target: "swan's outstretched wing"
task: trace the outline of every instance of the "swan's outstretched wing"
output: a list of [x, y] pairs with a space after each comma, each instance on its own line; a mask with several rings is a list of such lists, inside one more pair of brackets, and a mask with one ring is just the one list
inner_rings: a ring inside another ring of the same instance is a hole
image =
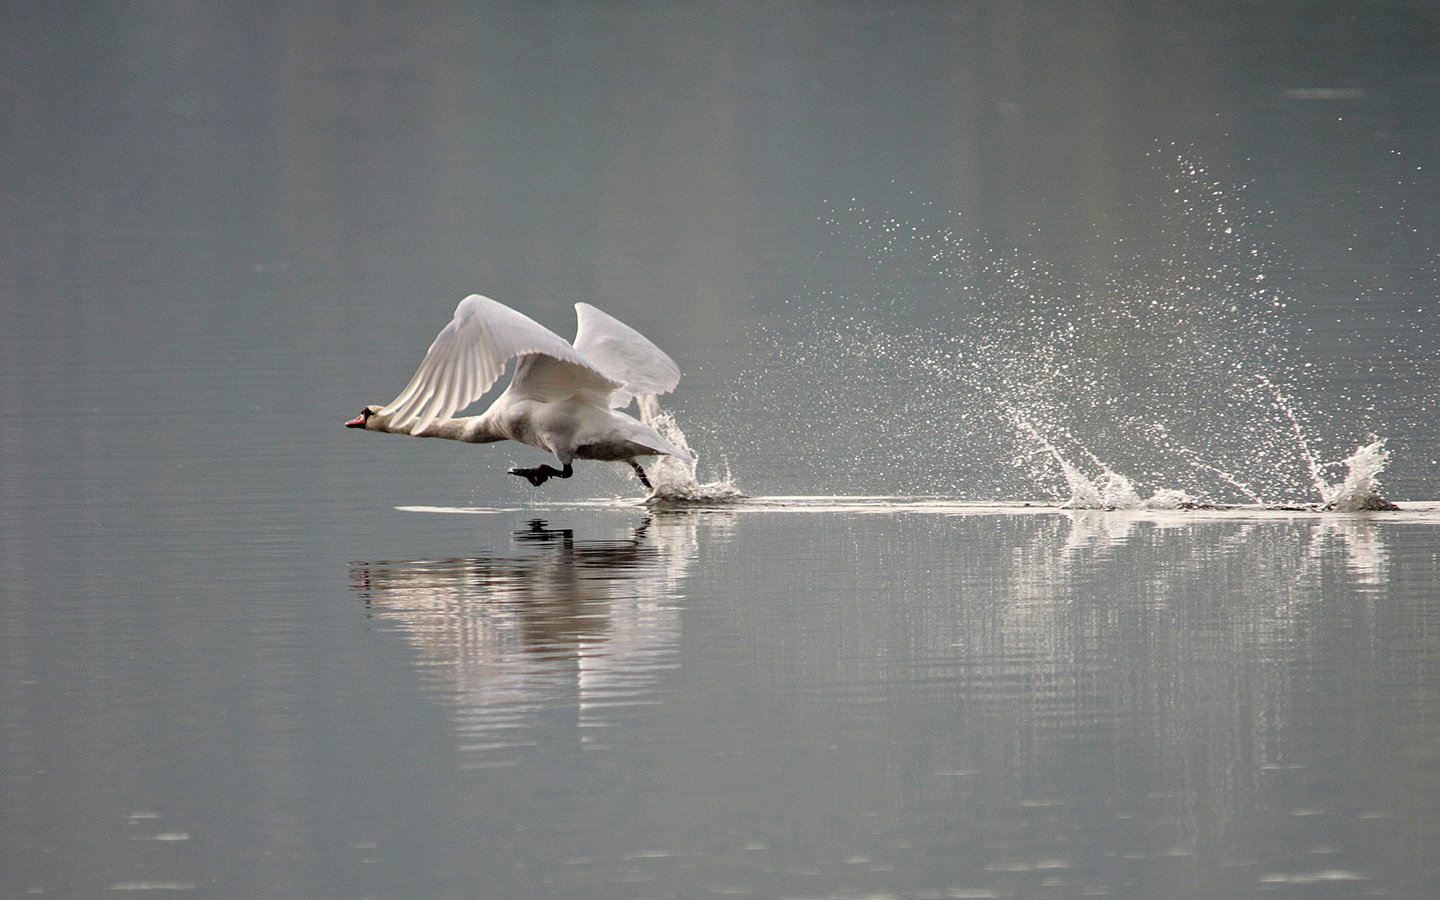
[[589, 304], [576, 303], [578, 325], [574, 346], [593, 366], [622, 387], [610, 396], [610, 405], [617, 408], [626, 406], [634, 395], [653, 395], [667, 393], [677, 386], [682, 374], [675, 362], [654, 343], [629, 326]]
[[393, 417], [392, 428], [417, 434], [439, 419], [448, 418], [483, 395], [497, 381], [510, 358], [535, 353], [568, 364], [565, 369], [577, 376], [577, 388], [611, 391], [621, 386], [607, 377], [562, 338], [521, 313], [479, 294], [466, 297], [457, 306], [453, 320], [438, 334], [414, 376], [401, 393], [382, 410]]

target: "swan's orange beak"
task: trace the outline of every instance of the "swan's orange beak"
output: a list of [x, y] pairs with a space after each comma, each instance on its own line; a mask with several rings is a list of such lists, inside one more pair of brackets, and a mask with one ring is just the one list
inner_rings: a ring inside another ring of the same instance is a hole
[[367, 416], [364, 413], [344, 423], [346, 428], [365, 428]]

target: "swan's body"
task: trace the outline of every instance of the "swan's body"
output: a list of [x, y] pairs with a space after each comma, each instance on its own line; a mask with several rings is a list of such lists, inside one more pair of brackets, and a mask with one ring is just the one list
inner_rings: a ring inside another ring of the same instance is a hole
[[[681, 371], [665, 353], [633, 329], [588, 304], [576, 304], [578, 327], [573, 345], [522, 314], [482, 295], [469, 295], [457, 306], [453, 320], [435, 339], [415, 375], [399, 396], [385, 407], [367, 406], [347, 427], [424, 437], [437, 437], [477, 443], [511, 440], [549, 452], [564, 466], [561, 471], [547, 465], [509, 471], [538, 485], [552, 477], [569, 478], [574, 459], [628, 462], [648, 488], [649, 483], [635, 458], [667, 454], [688, 461], [693, 455], [669, 441], [649, 425], [619, 410], [636, 398], [642, 407], [677, 386]], [[457, 417], [453, 415], [485, 394], [498, 380], [509, 360], [519, 357], [508, 388], [479, 416]]]

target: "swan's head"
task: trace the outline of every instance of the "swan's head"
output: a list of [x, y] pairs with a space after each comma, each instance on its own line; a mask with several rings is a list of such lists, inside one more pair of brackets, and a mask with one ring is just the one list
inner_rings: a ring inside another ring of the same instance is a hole
[[[344, 423], [347, 428], [368, 428], [371, 420], [381, 409], [377, 406], [371, 405], [363, 408], [359, 416]], [[379, 425], [378, 420], [375, 424]]]

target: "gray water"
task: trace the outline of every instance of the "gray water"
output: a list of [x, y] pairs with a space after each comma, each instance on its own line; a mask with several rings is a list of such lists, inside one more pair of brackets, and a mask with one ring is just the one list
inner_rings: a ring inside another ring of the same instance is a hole
[[[6, 896], [425, 897], [1039, 897], [1430, 896], [1440, 824], [1440, 483], [1435, 246], [1440, 234], [1440, 19], [1413, 4], [1241, 4], [1204, 11], [1109, 4], [353, 4], [10, 3], [0, 17], [0, 893]], [[687, 375], [668, 405], [702, 457], [702, 477], [728, 477], [754, 499], [721, 509], [648, 508], [623, 468], [593, 463], [537, 491], [503, 473], [540, 455], [517, 445], [461, 446], [346, 431], [339, 423], [398, 392], [461, 296], [483, 291], [567, 335], [581, 299], [636, 325], [678, 360]], [[1275, 500], [1314, 504], [1291, 419], [1324, 464], [1379, 435], [1393, 454], [1381, 484], [1403, 513], [1068, 511], [1058, 469], [1004, 423], [1020, 405], [1075, 462], [1113, 464], [1146, 489], [1179, 488], [1223, 504], [1240, 498], [1146, 432], [1162, 416], [1172, 440]]]

